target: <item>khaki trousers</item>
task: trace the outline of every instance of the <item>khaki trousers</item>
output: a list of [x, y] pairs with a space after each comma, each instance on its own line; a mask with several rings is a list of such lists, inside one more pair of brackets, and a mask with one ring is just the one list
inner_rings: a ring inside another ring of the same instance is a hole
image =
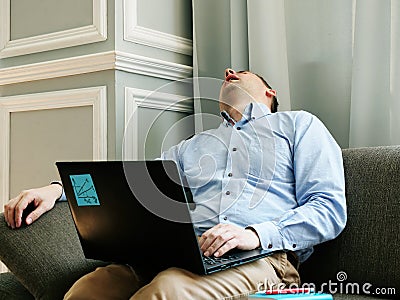
[[209, 300], [214, 299], [246, 299], [246, 295], [255, 291], [277, 287], [287, 286], [293, 283], [300, 285], [300, 279], [297, 270], [287, 259], [287, 253], [282, 252], [244, 265], [208, 275], [198, 275], [182, 269], [170, 268], [161, 272], [149, 282], [142, 282], [135, 272], [129, 266], [113, 264], [99, 268], [84, 276], [74, 284], [64, 297], [65, 300], [92, 299], [100, 300], [107, 299], [141, 300], [160, 299], [176, 300], [183, 299]]

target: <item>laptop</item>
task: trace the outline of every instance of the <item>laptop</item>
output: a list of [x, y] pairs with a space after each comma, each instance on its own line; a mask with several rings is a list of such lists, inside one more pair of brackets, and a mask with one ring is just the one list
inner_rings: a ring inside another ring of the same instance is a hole
[[270, 251], [259, 249], [248, 251], [233, 250], [219, 258], [205, 257], [199, 247], [191, 217], [191, 211], [194, 207], [190, 188], [183, 184], [175, 162], [168, 160], [144, 160], [142, 161], [100, 161], [56, 162], [84, 254], [86, 258], [116, 263], [128, 264], [137, 269], [145, 269], [147, 273], [153, 275], [170, 267], [182, 268], [201, 275], [209, 274], [256, 260], [271, 254]]

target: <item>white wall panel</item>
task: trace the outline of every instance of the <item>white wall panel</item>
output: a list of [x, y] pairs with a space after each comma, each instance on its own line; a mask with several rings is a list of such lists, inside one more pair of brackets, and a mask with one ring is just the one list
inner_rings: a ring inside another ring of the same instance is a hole
[[[103, 160], [107, 159], [107, 109], [106, 88], [102, 86], [100, 87], [86, 88], [24, 95], [5, 97], [0, 98], [0, 209], [2, 212], [4, 203], [10, 198], [10, 173], [11, 155], [10, 151], [11, 147], [11, 132], [14, 128], [11, 128], [11, 114], [21, 112], [48, 110], [55, 110], [65, 108], [91, 106], [93, 111], [92, 120], [93, 135], [90, 142], [93, 144], [92, 156], [94, 160]], [[19, 147], [26, 147], [29, 152], [29, 145], [20, 144]], [[59, 132], [59, 138], [63, 139], [63, 132]], [[46, 141], [49, 143], [57, 143], [56, 140]], [[19, 133], [14, 132], [13, 135], [19, 134], [23, 135], [24, 131]], [[45, 144], [39, 146], [46, 147]], [[78, 130], [77, 135], [80, 135]]]
[[[142, 26], [138, 22], [138, 15], [141, 13], [138, 9], [138, 0], [124, 0], [124, 40], [127, 41], [161, 49], [184, 54], [188, 55], [192, 55], [192, 43], [191, 39], [185, 38], [177, 35]], [[165, 20], [170, 20], [175, 16], [170, 16]], [[160, 5], [164, 4], [160, 1]]]
[[[146, 154], [144, 150], [149, 135], [159, 134], [161, 129], [158, 124], [158, 121], [164, 118], [163, 114], [170, 114], [167, 121], [163, 125], [169, 128], [163, 128], [162, 130], [168, 133], [168, 129], [172, 128], [176, 122], [182, 122], [182, 119], [193, 114], [193, 100], [187, 97], [178, 95], [126, 87], [125, 90], [125, 128], [123, 146], [123, 159], [128, 160], [143, 158]], [[177, 143], [181, 139], [186, 138], [194, 132], [194, 119], [189, 117], [183, 121], [186, 125], [173, 129], [176, 133], [173, 137], [169, 137], [175, 141], [159, 141], [160, 144], [164, 142], [168, 144], [173, 143]], [[145, 111], [138, 111], [142, 108], [149, 109], [154, 112], [145, 114]], [[160, 154], [160, 147], [156, 147], [159, 149], [153, 149], [156, 156]], [[160, 139], [168, 138], [167, 134], [160, 136]], [[157, 126], [158, 130], [152, 130], [151, 126]], [[171, 112], [180, 113], [180, 116], [171, 114]]]
[[13, 40], [11, 38], [11, 31], [10, 8], [11, 10], [10, 0], [0, 0], [0, 58], [3, 58], [28, 54], [80, 45], [107, 40], [107, 0], [93, 0], [92, 24], [64, 30], [51, 32], [34, 36], [20, 38]]

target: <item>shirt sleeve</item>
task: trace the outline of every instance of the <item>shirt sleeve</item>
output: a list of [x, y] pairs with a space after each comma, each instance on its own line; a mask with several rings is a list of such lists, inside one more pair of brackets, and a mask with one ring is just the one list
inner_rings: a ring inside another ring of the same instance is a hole
[[62, 192], [61, 196], [56, 200], [59, 201], [67, 201], [66, 195], [64, 190], [63, 185], [61, 181], [53, 181], [49, 183], [52, 184], [57, 184], [61, 186], [62, 188]]
[[156, 159], [161, 160], [173, 160], [177, 164], [181, 177], [184, 173], [183, 172], [182, 159], [181, 161], [182, 156], [182, 152], [185, 144], [186, 144], [187, 140], [183, 140], [185, 141], [182, 141], [178, 144], [173, 146], [167, 150], [163, 152], [159, 158]]
[[67, 200], [64, 189], [63, 189], [61, 197], [57, 200], [59, 201], [66, 201]]
[[308, 248], [325, 241], [335, 238], [344, 228], [347, 220], [344, 172], [343, 168], [342, 151], [330, 133], [319, 119], [309, 113], [301, 112], [295, 119], [295, 131], [293, 147], [293, 169], [296, 187], [295, 194], [298, 206], [271, 221], [250, 225], [259, 235], [262, 248], [270, 250], [285, 250], [296, 251]]

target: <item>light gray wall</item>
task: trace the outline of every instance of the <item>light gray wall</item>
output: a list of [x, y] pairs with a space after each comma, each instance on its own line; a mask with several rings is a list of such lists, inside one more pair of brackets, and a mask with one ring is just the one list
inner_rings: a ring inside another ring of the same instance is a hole
[[49, 183], [49, 175], [55, 179], [59, 179], [58, 173], [54, 162], [61, 160], [92, 160], [93, 146], [93, 116], [92, 118], [93, 110], [90, 106], [45, 110], [17, 112], [11, 113], [10, 150], [10, 196], [14, 197], [18, 195], [20, 191], [29, 187], [40, 187]]
[[[148, 28], [190, 39], [192, 39], [192, 29], [191, 16], [192, 12], [191, 5], [191, 1], [187, 0], [137, 0], [139, 14], [138, 17], [138, 21], [139, 25]], [[172, 18], [165, 18], [166, 14], [168, 16], [175, 16]]]
[[[138, 8], [138, 25], [143, 27], [184, 38], [190, 38], [192, 34], [192, 28], [191, 24], [192, 16], [186, 12], [191, 1], [185, 0], [172, 0], [162, 1], [150, 0], [152, 1], [137, 0]], [[172, 51], [168, 51], [162, 49], [124, 40], [124, 18], [131, 17], [131, 13], [123, 10], [122, 0], [116, 1], [115, 10], [115, 37], [115, 49], [117, 50], [162, 60], [192, 66], [192, 56]], [[180, 14], [185, 11], [185, 15]], [[180, 26], [186, 26], [182, 29]], [[171, 9], [173, 7], [176, 9]]]
[[92, 14], [93, 4], [93, 0], [71, 0], [67, 1], [59, 0], [43, 0], [37, 1], [33, 0], [20, 0], [16, 1], [10, 1], [11, 7], [11, 40], [14, 40], [44, 34], [80, 27], [92, 24], [93, 20]]
[[181, 141], [190, 137], [194, 131], [194, 119], [192, 118], [186, 113], [170, 111], [161, 111], [153, 109], [143, 108], [139, 108], [139, 115], [138, 115], [140, 127], [140, 133], [138, 139], [139, 148], [138, 155], [140, 159], [154, 159], [160, 157], [161, 153], [167, 150]]
[[[164, 79], [145, 76], [118, 71], [116, 74], [116, 145], [117, 160], [121, 158], [125, 129], [125, 103], [128, 99], [125, 98], [125, 88], [133, 88], [145, 90], [150, 92], [157, 92], [177, 95], [187, 97], [188, 99], [192, 97], [192, 87], [190, 80], [173, 81]], [[139, 108], [138, 119], [139, 117], [138, 139], [137, 143], [140, 150], [138, 155], [142, 158], [154, 158], [160, 155], [160, 143], [168, 130], [181, 119], [187, 117], [190, 113], [184, 113], [171, 111], [163, 112], [159, 109]], [[178, 127], [174, 127], [167, 137], [166, 145], [176, 144], [187, 137], [189, 132], [194, 133], [194, 123], [184, 128]], [[146, 142], [147, 151], [145, 156], [143, 149], [145, 140]], [[149, 126], [153, 123], [155, 124], [149, 133]]]
[[[54, 164], [59, 160], [93, 160], [93, 124], [92, 120], [93, 108], [89, 106], [56, 109], [16, 112], [10, 114], [11, 121], [10, 126], [10, 173], [9, 177], [10, 185], [10, 197], [18, 194], [20, 190], [30, 188], [42, 186], [48, 184], [51, 180], [58, 179], [58, 174]], [[47, 80], [0, 86], [0, 104], [2, 98], [8, 96], [24, 95], [101, 86], [107, 86], [108, 133], [107, 138], [109, 159], [114, 159], [116, 155], [115, 146], [115, 122], [115, 71], [105, 71], [91, 74], [86, 74], [61, 78], [55, 78]]]
[[[45, 31], [51, 32], [55, 32], [55, 28], [62, 29], [69, 27], [77, 28], [92, 18], [92, 12], [87, 9], [89, 5], [87, 0], [83, 1], [84, 5], [82, 11], [77, 13], [76, 11], [81, 4], [77, 5], [78, 0], [70, 1], [57, 0], [57, 2], [49, 0], [45, 1], [53, 3], [45, 9], [46, 13], [45, 17], [41, 17], [43, 6], [40, 4], [41, 0], [34, 0], [30, 1], [24, 0], [30, 2], [31, 12], [19, 6], [13, 10], [13, 6], [17, 4], [11, 4], [11, 13], [17, 14], [12, 18], [16, 19], [10, 23], [18, 27], [15, 29], [11, 28], [11, 36], [16, 35], [21, 36], [30, 36], [34, 33], [41, 33]], [[25, 55], [0, 59], [0, 68], [4, 68], [29, 64], [37, 63], [66, 58], [108, 51], [114, 50], [115, 46], [115, 4], [114, 0], [107, 0], [107, 39], [104, 41], [64, 48]], [[52, 27], [46, 30], [44, 26], [49, 25], [50, 22]], [[61, 1], [64, 4], [53, 5]], [[28, 24], [34, 24], [32, 30]], [[12, 3], [20, 1], [9, 1]]]
[[[1, 160], [0, 164], [10, 164], [10, 195], [15, 195], [22, 189], [46, 184], [56, 176], [54, 165], [55, 160], [79, 160], [92, 158], [92, 107], [79, 107], [21, 112], [11, 113], [10, 144], [11, 155], [9, 163]], [[0, 85], [0, 103], [6, 96], [21, 96], [38, 93], [103, 86], [107, 87], [107, 156], [108, 160], [121, 159], [124, 128], [125, 102], [125, 87], [132, 87], [152, 91], [169, 84], [174, 81], [165, 78], [140, 74], [142, 70], [136, 70], [136, 65], [132, 62], [129, 71], [119, 71], [116, 66], [111, 66], [109, 70], [80, 74], [79, 66], [76, 66], [75, 75], [36, 80], [4, 85]], [[162, 65], [177, 64], [192, 66], [192, 54], [184, 54], [124, 40], [124, 17], [130, 17], [123, 9], [123, 0], [107, 0], [107, 39], [100, 42], [0, 59], [0, 72], [5, 68], [19, 66], [29, 66], [36, 63], [45, 63], [56, 60], [72, 58], [112, 51], [124, 52], [126, 56], [133, 55], [142, 56], [146, 65], [146, 58], [159, 60], [160, 65], [153, 68], [162, 70]], [[14, 40], [84, 26], [93, 23], [91, 0], [54, 0], [34, 1], [20, 0], [11, 2], [11, 40]], [[178, 37], [191, 38], [191, 1], [181, 0], [155, 1], [139, 1], [137, 15], [140, 26]], [[152, 130], [149, 138], [151, 147], [145, 157], [154, 157], [159, 150], [158, 140], [166, 134], [167, 127], [191, 113], [166, 112]], [[159, 113], [160, 109], [141, 109], [139, 114], [143, 114], [143, 125], [139, 129], [138, 143], [143, 143], [148, 127], [148, 119]], [[172, 144], [188, 136], [193, 129], [189, 126], [181, 130], [176, 130], [169, 134], [168, 143]], [[178, 85], [167, 88], [165, 92], [178, 95], [189, 93], [187, 85]], [[28, 141], [35, 150], [30, 152], [24, 152], [24, 141]], [[81, 148], [75, 141], [89, 140], [91, 141]], [[21, 176], [25, 167], [30, 171]], [[49, 70], [49, 75], [53, 74], [53, 70]], [[2, 203], [9, 199], [0, 199]], [[67, 69], [72, 66], [65, 64]]]

